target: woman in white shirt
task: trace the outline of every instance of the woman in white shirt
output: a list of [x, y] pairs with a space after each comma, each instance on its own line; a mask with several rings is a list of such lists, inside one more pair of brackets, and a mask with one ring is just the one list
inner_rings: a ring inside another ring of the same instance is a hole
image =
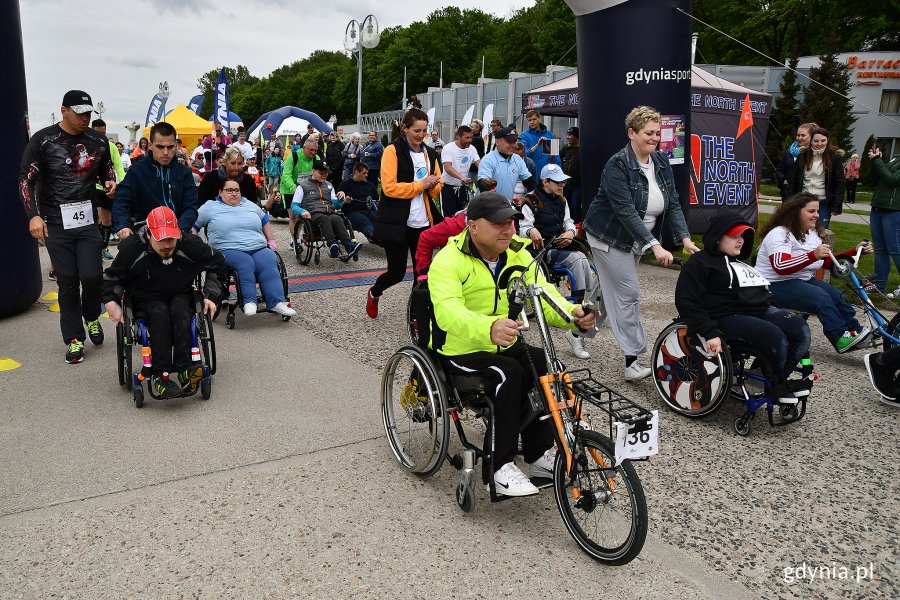
[[812, 131], [810, 145], [802, 151], [795, 162], [791, 176], [791, 194], [805, 192], [816, 196], [819, 201], [819, 222], [822, 228], [828, 228], [832, 215], [841, 214], [844, 189], [843, 165], [840, 157], [829, 143], [829, 132], [823, 128], [817, 128]]

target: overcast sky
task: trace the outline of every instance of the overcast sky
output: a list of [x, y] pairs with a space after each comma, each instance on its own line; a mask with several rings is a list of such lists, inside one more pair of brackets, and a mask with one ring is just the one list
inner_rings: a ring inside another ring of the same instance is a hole
[[[58, 116], [61, 98], [68, 89], [81, 89], [89, 93], [95, 103], [103, 101], [108, 131], [127, 141], [128, 133], [123, 126], [133, 120], [143, 125], [149, 103], [161, 81], [168, 81], [171, 93], [167, 108], [183, 103], [198, 92], [196, 82], [203, 73], [218, 66], [244, 64], [254, 76], [262, 77], [281, 66], [306, 57], [315, 50], [341, 51], [347, 22], [374, 14], [382, 29], [424, 20], [433, 11], [445, 6], [477, 8], [506, 18], [515, 10], [534, 4], [534, 0], [418, 0], [414, 2], [377, 2], [373, 0], [328, 0], [313, 2], [306, 0], [20, 0], [31, 132], [51, 124], [51, 112]], [[436, 45], [453, 40], [434, 40]]]

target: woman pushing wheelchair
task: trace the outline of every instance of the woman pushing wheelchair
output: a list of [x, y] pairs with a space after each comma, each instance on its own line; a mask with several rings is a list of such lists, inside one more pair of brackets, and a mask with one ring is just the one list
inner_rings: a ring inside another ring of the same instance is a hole
[[737, 214], [731, 211], [718, 213], [711, 221], [703, 240], [704, 248], [684, 263], [675, 289], [675, 305], [690, 334], [704, 338], [709, 353], [716, 354], [723, 352], [727, 340], [739, 338], [753, 347], [761, 362], [762, 374], [774, 385], [765, 393], [782, 404], [797, 404], [797, 395], [807, 395], [812, 383], [809, 379], [788, 381], [789, 376], [800, 361], [808, 354], [810, 334], [807, 324], [802, 318], [772, 306], [768, 289], [769, 281], [754, 268], [743, 262], [752, 252], [754, 231], [749, 224]]

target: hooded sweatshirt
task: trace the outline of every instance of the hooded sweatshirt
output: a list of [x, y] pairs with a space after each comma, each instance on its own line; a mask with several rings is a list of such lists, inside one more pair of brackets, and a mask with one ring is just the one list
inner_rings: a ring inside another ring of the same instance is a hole
[[704, 249], [694, 255], [683, 265], [675, 290], [675, 303], [681, 319], [686, 323], [689, 331], [709, 339], [719, 336], [723, 341], [727, 338], [718, 328], [717, 318], [726, 315], [738, 314], [755, 316], [763, 314], [770, 307], [768, 283], [754, 268], [740, 261], [746, 260], [752, 251], [753, 241], [753, 229], [744, 230], [744, 244], [738, 257], [731, 257], [718, 250], [717, 243], [733, 226], [750, 224], [732, 211], [717, 213], [703, 237]]

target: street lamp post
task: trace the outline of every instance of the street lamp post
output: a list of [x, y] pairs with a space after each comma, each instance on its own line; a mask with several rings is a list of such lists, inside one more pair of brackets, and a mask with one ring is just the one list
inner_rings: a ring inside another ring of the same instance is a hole
[[98, 114], [98, 118], [102, 120], [102, 116], [103, 114], [106, 110], [105, 106], [102, 101], [100, 101], [95, 105], [95, 110]]
[[375, 48], [380, 40], [380, 33], [377, 20], [371, 13], [360, 23], [354, 19], [347, 24], [344, 43], [345, 48], [349, 53], [357, 52], [358, 76], [357, 103], [357, 114], [356, 118], [357, 128], [361, 130], [362, 71], [362, 48]]

